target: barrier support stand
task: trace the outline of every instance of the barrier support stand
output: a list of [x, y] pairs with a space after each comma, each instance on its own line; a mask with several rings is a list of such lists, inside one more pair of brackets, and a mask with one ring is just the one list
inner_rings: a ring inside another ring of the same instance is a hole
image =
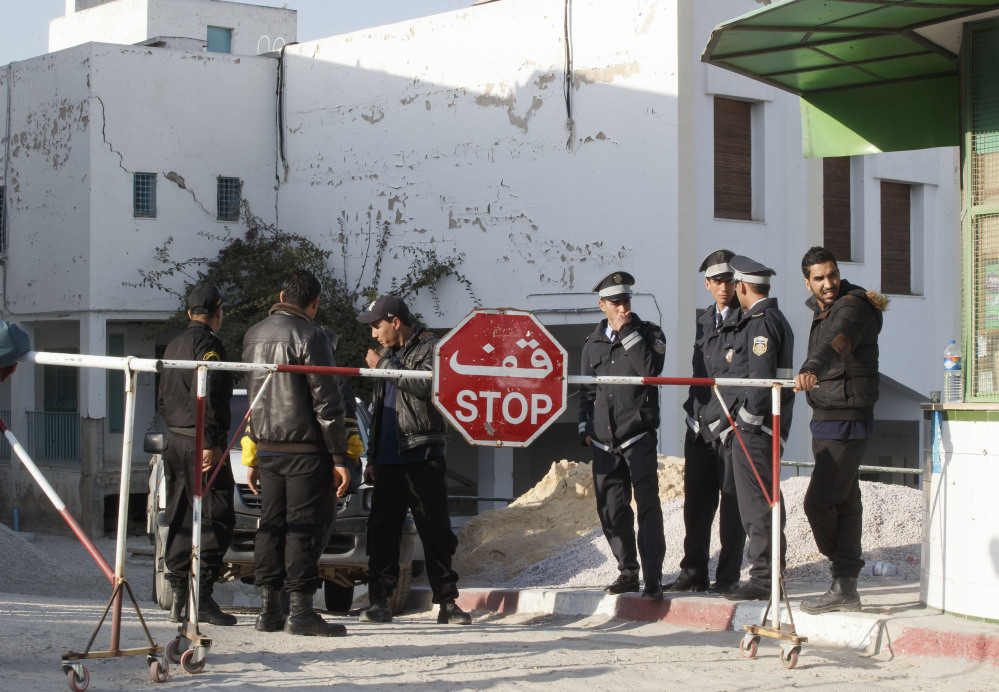
[[195, 447], [194, 462], [195, 466], [193, 483], [191, 549], [191, 568], [188, 578], [188, 592], [187, 617], [178, 628], [178, 636], [167, 645], [167, 656], [171, 662], [180, 663], [184, 671], [193, 674], [201, 673], [206, 667], [208, 650], [212, 645], [212, 639], [200, 633], [198, 620], [200, 596], [201, 564], [202, 502], [206, 489], [202, 467], [202, 458], [204, 443], [205, 398], [207, 394], [207, 384], [208, 368], [200, 365], [197, 369], [196, 400]]
[[[761, 636], [781, 641], [781, 662], [784, 668], [790, 669], [796, 666], [801, 645], [807, 642], [807, 637], [797, 635], [794, 624], [790, 604], [784, 587], [781, 554], [781, 511], [780, 472], [781, 445], [780, 430], [780, 405], [781, 385], [776, 383], [772, 385], [772, 434], [771, 535], [771, 596], [760, 625], [744, 625], [745, 634], [739, 646], [741, 654], [747, 658], [755, 658]], [[782, 598], [786, 608], [789, 622], [786, 626], [782, 623], [780, 614]], [[766, 626], [768, 614], [772, 614], [770, 627]]]

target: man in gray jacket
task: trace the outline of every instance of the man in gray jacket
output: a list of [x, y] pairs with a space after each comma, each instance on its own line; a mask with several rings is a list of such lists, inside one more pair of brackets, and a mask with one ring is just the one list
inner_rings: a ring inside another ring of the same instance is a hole
[[[334, 376], [321, 374], [275, 373], [251, 414], [251, 438], [256, 442], [258, 466], [250, 469], [248, 477], [252, 491], [262, 491], [261, 518], [255, 539], [255, 583], [261, 587], [263, 609], [254, 626], [262, 632], [283, 629], [290, 634], [320, 636], [344, 636], [346, 627], [327, 623], [313, 610], [313, 598], [319, 584], [318, 561], [328, 539], [336, 509], [335, 494], [344, 495], [349, 482], [348, 442], [344, 422], [344, 405]], [[278, 303], [271, 307], [269, 316], [249, 329], [244, 339], [243, 358], [245, 362], [316, 366], [335, 365], [329, 336], [315, 322], [321, 288], [317, 279], [308, 271], [296, 270], [285, 279]], [[248, 398], [253, 402], [267, 375], [257, 371], [247, 374]], [[290, 594], [290, 612], [286, 619], [279, 599], [282, 587]]]

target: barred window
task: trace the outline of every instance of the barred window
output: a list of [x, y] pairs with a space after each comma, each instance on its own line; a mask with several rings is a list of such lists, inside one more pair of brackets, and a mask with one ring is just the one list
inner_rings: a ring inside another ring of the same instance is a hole
[[237, 221], [239, 217], [239, 210], [241, 198], [240, 194], [241, 182], [239, 178], [235, 177], [227, 177], [219, 176], [217, 187], [217, 200], [218, 220], [233, 221]]
[[156, 187], [157, 173], [135, 173], [133, 177], [133, 215], [137, 218], [156, 218]]

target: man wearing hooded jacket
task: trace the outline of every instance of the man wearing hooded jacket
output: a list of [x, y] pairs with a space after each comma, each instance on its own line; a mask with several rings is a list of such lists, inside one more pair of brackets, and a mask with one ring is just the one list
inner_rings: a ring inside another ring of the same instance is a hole
[[861, 554], [862, 508], [858, 470], [873, 430], [874, 405], [879, 396], [878, 343], [887, 297], [841, 280], [835, 256], [824, 247], [813, 247], [804, 256], [801, 264], [806, 287], [813, 293], [805, 303], [814, 313], [810, 329], [807, 357], [795, 379], [796, 391], [805, 391], [813, 413], [810, 426], [815, 467], [805, 496], [804, 507], [819, 551], [831, 560], [832, 585], [824, 595], [802, 601], [801, 610], [809, 614], [860, 610], [861, 602], [857, 590], [857, 577], [864, 564]]

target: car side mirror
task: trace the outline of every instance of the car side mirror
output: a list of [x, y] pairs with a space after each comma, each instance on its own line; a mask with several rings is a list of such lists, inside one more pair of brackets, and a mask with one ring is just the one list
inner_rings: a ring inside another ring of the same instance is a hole
[[166, 445], [166, 433], [160, 432], [152, 432], [144, 434], [143, 448], [144, 452], [152, 454], [161, 454], [165, 451]]

